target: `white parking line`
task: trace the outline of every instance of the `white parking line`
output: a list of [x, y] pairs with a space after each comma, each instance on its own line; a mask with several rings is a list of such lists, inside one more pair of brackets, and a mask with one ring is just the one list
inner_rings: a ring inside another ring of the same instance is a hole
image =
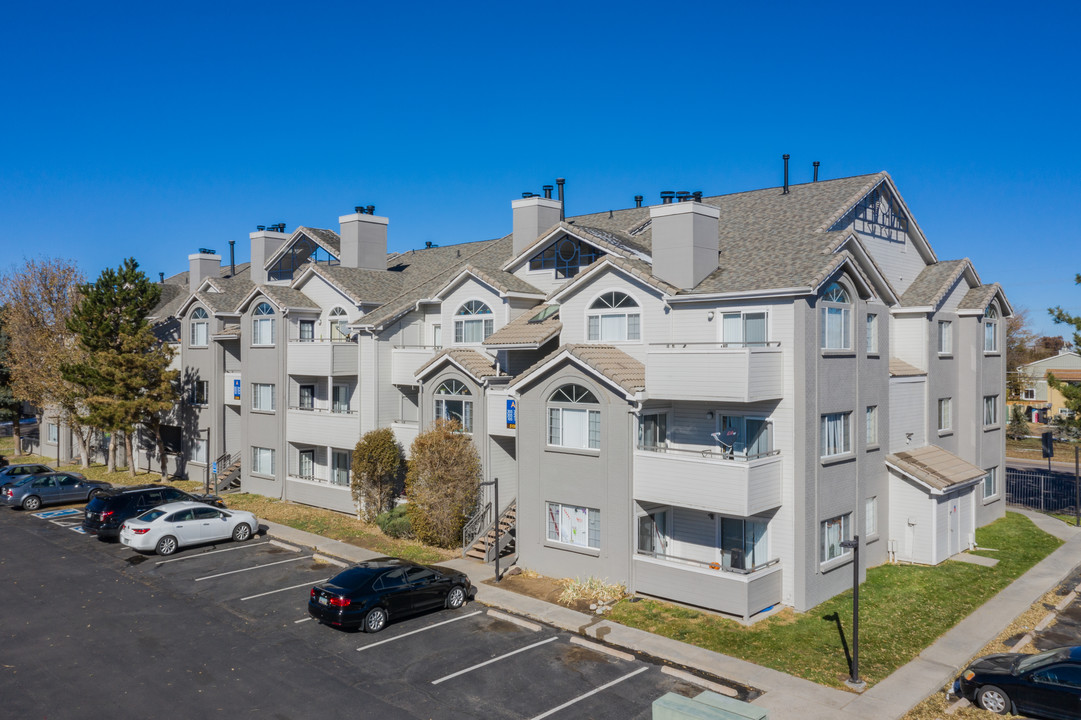
[[431, 629], [453, 622], [465, 619], [479, 614], [483, 611], [476, 611], [471, 613], [459, 616], [427, 627], [412, 631], [390, 638], [376, 642], [357, 648], [357, 651], [361, 651], [390, 642]]
[[312, 618], [311, 617], [307, 617], [299, 620], [294, 621], [294, 624], [297, 624], [305, 622], [312, 620]]
[[155, 564], [158, 566], [169, 563], [198, 558], [208, 555], [213, 554], [237, 550], [269, 544], [269, 540], [264, 542], [253, 543], [235, 546], [218, 550], [209, 551], [193, 555], [186, 556], [158, 562]]
[[245, 601], [277, 593], [295, 589], [306, 586], [312, 585], [316, 583], [323, 582], [331, 578], [322, 578], [288, 587], [270, 591], [242, 598], [241, 601]]
[[311, 555], [271, 563], [220, 573], [214, 575], [201, 577], [195, 579], [196, 582], [208, 579], [212, 579], [220, 577], [276, 565], [293, 562], [306, 559], [311, 559]]
[[558, 635], [530, 645], [508, 653], [454, 673], [433, 681], [431, 684], [436, 685], [459, 676], [517, 654], [559, 639]]
[[648, 670], [648, 667], [642, 667], [622, 677], [608, 683], [580, 696], [569, 701], [540, 715], [534, 717], [532, 720], [539, 720], [550, 716], [578, 702], [603, 691], [621, 682]]

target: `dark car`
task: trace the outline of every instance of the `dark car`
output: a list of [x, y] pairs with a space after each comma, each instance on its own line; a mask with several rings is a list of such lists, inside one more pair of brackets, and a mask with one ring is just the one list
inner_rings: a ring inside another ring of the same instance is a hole
[[309, 614], [319, 622], [343, 628], [360, 628], [369, 633], [378, 632], [392, 619], [437, 608], [460, 608], [469, 598], [471, 584], [467, 575], [449, 568], [421, 565], [400, 559], [385, 557], [361, 563], [340, 573], [326, 582], [312, 588], [308, 606]]
[[219, 496], [211, 495], [194, 495], [173, 487], [161, 485], [142, 485], [117, 488], [100, 494], [89, 502], [85, 509], [82, 526], [88, 533], [96, 535], [101, 539], [115, 539], [119, 537], [121, 526], [125, 520], [135, 517], [153, 508], [166, 503], [185, 501], [199, 502], [221, 508], [226, 507]]
[[4, 485], [0, 490], [0, 502], [12, 507], [20, 507], [29, 511], [38, 510], [42, 505], [75, 502], [85, 502], [113, 487], [110, 483], [99, 481], [89, 480], [79, 473], [69, 472], [48, 472], [42, 474], [24, 475], [16, 478], [14, 482]]
[[953, 694], [964, 697], [979, 707], [1000, 714], [1010, 713], [1051, 720], [1081, 718], [1081, 646], [1054, 649], [1037, 654], [1004, 653], [985, 656], [973, 662], [954, 683]]

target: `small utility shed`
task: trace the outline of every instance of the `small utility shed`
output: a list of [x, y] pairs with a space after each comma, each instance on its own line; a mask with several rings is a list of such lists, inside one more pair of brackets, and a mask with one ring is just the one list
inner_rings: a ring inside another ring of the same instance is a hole
[[917, 449], [888, 455], [885, 462], [889, 473], [889, 527], [891, 546], [897, 560], [934, 565], [975, 545], [974, 537], [977, 488], [988, 472], [937, 446], [929, 445]]

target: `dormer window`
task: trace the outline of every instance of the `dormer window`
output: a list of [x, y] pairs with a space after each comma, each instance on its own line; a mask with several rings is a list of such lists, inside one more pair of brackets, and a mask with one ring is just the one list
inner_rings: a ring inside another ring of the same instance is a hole
[[190, 346], [197, 347], [206, 347], [208, 344], [208, 330], [209, 326], [208, 317], [206, 310], [200, 307], [195, 309], [192, 315], [190, 334]]
[[340, 307], [335, 307], [329, 312], [330, 334], [330, 338], [332, 342], [347, 342], [349, 338], [348, 319], [345, 310]]
[[821, 321], [820, 325], [822, 349], [833, 350], [851, 350], [851, 300], [848, 292], [839, 283], [835, 282], [827, 287], [820, 302]]
[[484, 303], [478, 300], [470, 300], [461, 306], [457, 311], [454, 322], [455, 344], [476, 344], [480, 343], [494, 332], [494, 320], [491, 309]]
[[255, 309], [253, 313], [252, 338], [252, 345], [272, 346], [275, 342], [275, 334], [274, 311], [269, 303], [261, 302]]
[[571, 278], [578, 274], [580, 269], [589, 265], [607, 253], [589, 244], [568, 236], [564, 237], [552, 244], [529, 260], [529, 270], [539, 270], [554, 269], [557, 278]]
[[591, 342], [620, 342], [641, 340], [641, 318], [639, 304], [627, 294], [615, 290], [603, 294], [592, 303], [587, 315], [587, 339]]

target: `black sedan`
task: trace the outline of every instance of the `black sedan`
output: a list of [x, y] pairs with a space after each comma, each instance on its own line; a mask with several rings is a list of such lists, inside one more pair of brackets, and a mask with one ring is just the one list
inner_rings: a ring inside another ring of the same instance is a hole
[[385, 557], [361, 563], [340, 573], [325, 583], [312, 587], [308, 608], [310, 615], [319, 622], [342, 628], [360, 628], [369, 633], [379, 632], [392, 619], [436, 608], [460, 608], [469, 598], [471, 584], [468, 575], [448, 568], [421, 565], [400, 559]]
[[1009, 713], [1050, 720], [1081, 718], [1081, 645], [1056, 649], [1033, 655], [1010, 653], [988, 655], [973, 662], [954, 683], [953, 694], [964, 697], [979, 707], [1003, 715]]

